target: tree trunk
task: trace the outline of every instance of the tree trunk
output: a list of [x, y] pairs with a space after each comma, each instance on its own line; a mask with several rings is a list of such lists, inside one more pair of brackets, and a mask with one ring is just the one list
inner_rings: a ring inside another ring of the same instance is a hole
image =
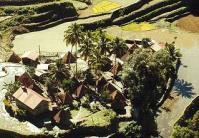
[[161, 99], [159, 103], [157, 105], [158, 108], [161, 107], [166, 100], [170, 94], [170, 92], [171, 92], [173, 87], [175, 83], [176, 77], [172, 77], [174, 78], [169, 78], [167, 85], [167, 87], [164, 94]]
[[[97, 77], [97, 81], [99, 78], [97, 74], [97, 69], [95, 67], [95, 73]], [[97, 85], [95, 80], [95, 93], [97, 93]]]
[[[70, 63], [71, 59], [71, 55], [70, 54], [69, 61], [69, 70], [71, 68]], [[71, 53], [72, 55], [73, 46], [71, 46]]]
[[116, 74], [116, 54], [115, 57], [115, 64], [114, 62], [115, 65], [113, 67], [113, 82], [114, 82]]
[[165, 92], [160, 101], [157, 105], [158, 108], [163, 105], [163, 104], [166, 100], [170, 94], [170, 92], [171, 92], [173, 87], [175, 83], [175, 81], [177, 78], [178, 71], [180, 67], [181, 63], [181, 62], [180, 58], [178, 58], [176, 63], [175, 70], [176, 70], [175, 74], [171, 77], [169, 79], [167, 84], [167, 88], [166, 88]]
[[[77, 79], [77, 45], [75, 45], [76, 53], [75, 51], [76, 63], [76, 70], [75, 73], [76, 71], [75, 75]], [[79, 43], [78, 44], [79, 46]]]

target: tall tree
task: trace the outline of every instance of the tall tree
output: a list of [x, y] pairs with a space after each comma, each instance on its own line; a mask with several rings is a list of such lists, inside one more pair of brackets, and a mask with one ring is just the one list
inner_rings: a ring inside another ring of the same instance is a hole
[[99, 30], [99, 31], [98, 46], [100, 50], [100, 52], [101, 54], [106, 56], [107, 52], [110, 53], [111, 44], [110, 41], [111, 43], [110, 39], [107, 38], [106, 33], [105, 31]]
[[167, 87], [165, 88], [165, 92], [161, 99], [157, 105], [159, 108], [169, 96], [172, 89], [174, 85], [175, 81], [177, 78], [177, 74], [180, 62], [180, 60], [182, 56], [179, 50], [175, 48], [175, 42], [174, 42], [170, 44], [166, 43], [165, 47], [166, 48], [156, 53], [155, 54], [155, 59], [159, 62], [159, 66], [163, 69], [166, 79]]
[[87, 32], [86, 31], [82, 37], [83, 39], [82, 40], [82, 44], [81, 42], [79, 52], [81, 53], [81, 57], [82, 55], [86, 61], [90, 56], [92, 53], [92, 51], [95, 47], [95, 45], [93, 41], [94, 41], [94, 39], [92, 33], [93, 32], [88, 31]]
[[[77, 24], [78, 23], [75, 23], [70, 26], [68, 28], [65, 32], [64, 38], [65, 42], [71, 44], [71, 54], [72, 52], [73, 46], [75, 46], [75, 55], [77, 60], [77, 48], [77, 47], [81, 45], [80, 44], [82, 36], [82, 32], [83, 28], [82, 26]], [[77, 73], [77, 61], [76, 62], [76, 75]]]
[[[128, 48], [126, 44], [125, 44], [123, 40], [117, 37], [112, 41], [111, 45], [112, 45], [111, 53], [114, 54], [115, 54], [115, 58], [114, 63], [116, 67], [117, 62], [116, 60], [117, 58], [122, 56], [127, 52]], [[116, 69], [115, 71], [116, 68], [114, 70], [114, 78], [116, 74]]]
[[[89, 65], [93, 70], [94, 68], [94, 71], [97, 77], [98, 77], [98, 71], [101, 70], [103, 69], [101, 68], [105, 67], [103, 66], [107, 64], [107, 59], [103, 54], [102, 56], [99, 49], [95, 49], [94, 48], [93, 53], [89, 60]], [[95, 86], [95, 92], [97, 90], [97, 86]]]
[[135, 108], [139, 109], [139, 113], [143, 113], [150, 110], [155, 108], [158, 101], [161, 97], [163, 92], [162, 91], [162, 90], [165, 86], [164, 74], [162, 74], [161, 70], [158, 65], [153, 59], [153, 53], [151, 49], [136, 49], [134, 53], [129, 59], [128, 63], [126, 63], [126, 67], [124, 73], [124, 83], [126, 88], [128, 88], [128, 93], [132, 103], [133, 104]]
[[98, 70], [101, 70], [104, 64], [105, 65], [107, 61], [107, 59], [103, 54], [102, 56], [99, 49], [95, 49], [94, 48], [93, 53], [90, 58], [89, 61], [89, 65], [94, 69], [96, 74], [98, 73]]

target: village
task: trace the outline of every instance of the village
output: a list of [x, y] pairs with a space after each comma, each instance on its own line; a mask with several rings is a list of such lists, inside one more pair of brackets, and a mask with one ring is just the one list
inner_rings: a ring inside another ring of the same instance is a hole
[[99, 137], [116, 138], [150, 138], [154, 137], [189, 138], [199, 137], [198, 119], [199, 115], [199, 72], [198, 56], [199, 34], [199, 20], [198, 1], [194, 0], [100, 0], [0, 0], [0, 117], [0, 138], [62, 138], [71, 137], [80, 138], [84, 137], [89, 138]]
[[[123, 40], [119, 38], [112, 38], [107, 35], [105, 31], [99, 30], [93, 32], [89, 31], [82, 33], [81, 38], [74, 35], [69, 29], [65, 34], [66, 42], [75, 45], [77, 51], [72, 52], [73, 48], [64, 54], [57, 57], [45, 57], [36, 52], [26, 51], [21, 57], [13, 52], [8, 57], [7, 62], [22, 64], [26, 67], [26, 71], [21, 76], [15, 76], [15, 81], [10, 84], [5, 84], [6, 93], [4, 103], [8, 112], [13, 116], [21, 120], [26, 120], [40, 127], [44, 127], [51, 129], [55, 124], [61, 128], [67, 129], [72, 128], [78, 124], [85, 122], [84, 118], [72, 117], [70, 112], [74, 109], [78, 109], [81, 112], [80, 108], [85, 108], [93, 113], [107, 110], [107, 111], [127, 120], [132, 118], [131, 103], [127, 97], [127, 93], [121, 78], [122, 72], [128, 59], [136, 50], [145, 48], [150, 49], [154, 52], [157, 52], [165, 48], [165, 44], [157, 42], [148, 38], [144, 38], [143, 40]], [[78, 24], [73, 24], [71, 28], [76, 30], [71, 31], [79, 33], [77, 28], [81, 28]], [[6, 76], [6, 67], [2, 67], [1, 75], [3, 71]], [[78, 40], [73, 41], [74, 37]], [[77, 43], [82, 41], [85, 43]], [[93, 55], [89, 54], [93, 51]], [[97, 36], [100, 38], [93, 38]]]

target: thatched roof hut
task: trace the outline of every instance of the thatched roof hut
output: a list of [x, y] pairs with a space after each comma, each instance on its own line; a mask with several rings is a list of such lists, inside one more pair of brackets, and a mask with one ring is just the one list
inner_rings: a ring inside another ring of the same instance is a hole
[[62, 56], [62, 61], [64, 64], [75, 63], [77, 59], [76, 59], [75, 55], [74, 55], [70, 52], [68, 51], [67, 53]]

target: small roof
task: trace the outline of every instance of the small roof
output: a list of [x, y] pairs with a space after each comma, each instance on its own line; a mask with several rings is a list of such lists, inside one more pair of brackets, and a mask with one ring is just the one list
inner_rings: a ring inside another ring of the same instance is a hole
[[43, 70], [37, 70], [36, 68], [35, 73], [35, 75], [38, 77], [43, 76], [41, 75], [45, 74], [49, 73]]
[[122, 61], [127, 61], [129, 57], [130, 53], [128, 50], [121, 58]]
[[108, 82], [102, 75], [97, 81], [96, 79], [96, 85], [99, 91], [101, 91], [103, 88]]
[[71, 63], [75, 63], [76, 61], [76, 57], [69, 51], [60, 57], [62, 57], [62, 62], [66, 64]]
[[116, 90], [117, 91], [115, 91], [110, 94], [111, 100], [116, 100], [114, 99], [119, 98], [121, 100], [125, 101], [126, 99], [123, 94]]
[[59, 99], [61, 100], [62, 104], [71, 104], [73, 100], [71, 96], [70, 96], [68, 92], [60, 92], [58, 95]]
[[49, 64], [38, 64], [36, 69], [39, 70], [43, 70], [47, 71], [49, 67]]
[[116, 75], [121, 71], [122, 71], [122, 66], [118, 61], [115, 66], [115, 63], [111, 69], [111, 72]]
[[112, 105], [111, 103], [112, 108], [118, 108], [116, 109], [120, 108], [124, 108], [126, 105], [126, 99], [123, 94], [116, 90], [117, 91], [112, 92], [110, 95], [111, 101], [112, 99]]
[[29, 107], [30, 109], [34, 110], [43, 100], [48, 101], [49, 101], [48, 99], [42, 96], [36, 92], [31, 89], [27, 88], [24, 88], [20, 87], [13, 95], [13, 97], [20, 101], [22, 103]]
[[128, 51], [131, 55], [138, 47], [136, 44], [135, 45], [131, 45], [131, 46], [128, 50]]
[[79, 86], [76, 90], [76, 95], [79, 99], [80, 98], [85, 95], [85, 94], [88, 89], [87, 87], [82, 84], [82, 85]]
[[21, 59], [15, 52], [12, 52], [9, 56], [7, 62], [18, 63], [22, 60]]
[[61, 110], [57, 112], [53, 118], [53, 120], [57, 123], [63, 123], [67, 120], [69, 120], [69, 114], [70, 116], [69, 111]]
[[30, 76], [26, 71], [25, 73], [24, 73], [16, 79], [18, 80], [18, 81], [26, 87], [30, 87], [28, 86], [33, 85], [34, 82]]
[[112, 81], [109, 81], [106, 86], [107, 89], [111, 92], [115, 91], [116, 90], [120, 92], [122, 92], [122, 88], [114, 83], [116, 83], [117, 82], [113, 83]]
[[151, 46], [151, 50], [152, 49], [156, 52], [164, 48], [166, 46], [162, 43], [157, 43], [156, 41], [152, 40], [153, 45]]
[[39, 58], [39, 54], [35, 52], [28, 51], [24, 53], [21, 58], [24, 59], [22, 58], [27, 58], [31, 60], [35, 61]]
[[113, 76], [113, 73], [111, 72], [101, 72], [102, 75], [107, 81], [112, 80]]

